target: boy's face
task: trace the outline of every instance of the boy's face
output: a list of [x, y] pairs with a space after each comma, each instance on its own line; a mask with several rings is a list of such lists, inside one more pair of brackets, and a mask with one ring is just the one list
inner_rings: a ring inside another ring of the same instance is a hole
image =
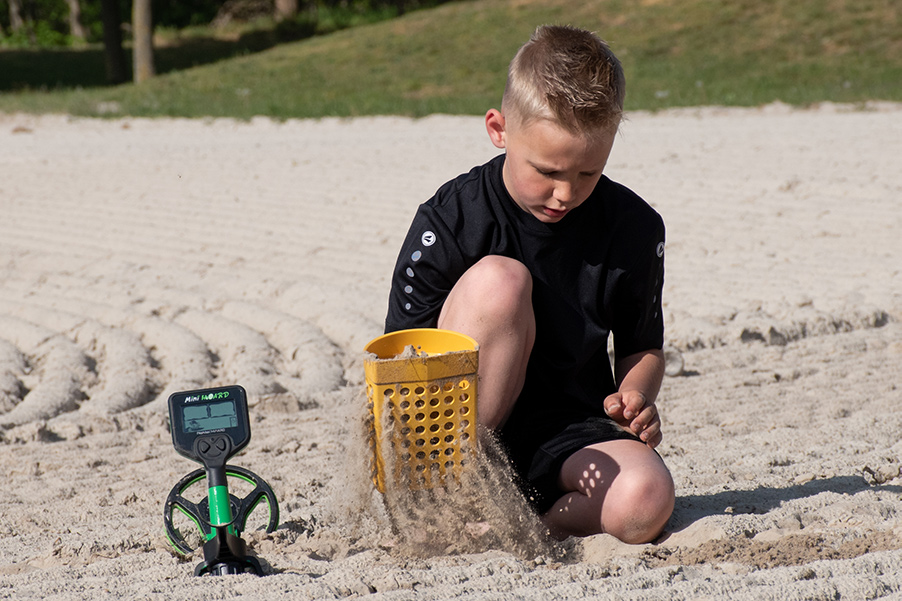
[[505, 119], [501, 112], [492, 108], [486, 116], [486, 127], [494, 146], [506, 149], [503, 178], [507, 191], [521, 208], [544, 223], [557, 223], [587, 199], [599, 181], [613, 146], [616, 129], [590, 137], [575, 135], [549, 120], [540, 119], [521, 125], [517, 119]]

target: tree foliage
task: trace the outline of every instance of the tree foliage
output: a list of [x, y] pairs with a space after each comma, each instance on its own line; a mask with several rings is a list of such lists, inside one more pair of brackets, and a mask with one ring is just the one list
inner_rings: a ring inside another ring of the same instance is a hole
[[[0, 45], [26, 47], [46, 47], [71, 45], [77, 41], [70, 33], [69, 8], [66, 0], [0, 0]], [[239, 8], [243, 3], [261, 5], [261, 0], [151, 0], [154, 26], [175, 29], [210, 24], [228, 4]], [[308, 18], [318, 12], [343, 15], [344, 19], [350, 19], [349, 15], [371, 13], [386, 13], [401, 14], [410, 10], [440, 4], [448, 0], [297, 0], [298, 12]], [[86, 41], [91, 44], [103, 41], [102, 12], [102, 0], [79, 0], [81, 11], [81, 20], [86, 30]], [[24, 24], [16, 30], [11, 21], [11, 5], [18, 5]], [[124, 18], [132, 14], [132, 0], [119, 0], [120, 11]], [[275, 15], [275, 0], [262, 0], [263, 4], [269, 6], [269, 16]], [[126, 36], [129, 30], [126, 26]]]

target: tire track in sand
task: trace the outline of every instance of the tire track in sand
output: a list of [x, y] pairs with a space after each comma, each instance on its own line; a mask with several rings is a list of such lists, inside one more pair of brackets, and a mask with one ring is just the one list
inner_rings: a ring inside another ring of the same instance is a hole
[[277, 351], [283, 365], [279, 372], [282, 376], [280, 380], [297, 398], [302, 407], [314, 405], [323, 395], [340, 387], [344, 382], [341, 350], [316, 326], [299, 318], [241, 301], [225, 303], [222, 312], [223, 316], [246, 325], [260, 332], [267, 332], [269, 341]]
[[242, 383], [251, 398], [285, 393], [288, 391], [276, 380], [276, 367], [277, 351], [271, 346], [263, 335], [247, 326], [217, 314], [192, 308], [188, 308], [176, 315], [173, 321], [194, 333], [203, 341], [215, 356], [214, 363], [215, 381], [223, 383]]
[[84, 391], [97, 377], [91, 369], [92, 361], [70, 339], [49, 329], [18, 318], [0, 314], [0, 330], [20, 351], [33, 371], [22, 380], [26, 387], [33, 382], [33, 386], [9, 412], [0, 415], [0, 426], [9, 427], [51, 418], [66, 412], [78, 409], [80, 402], [86, 398]]
[[21, 379], [26, 374], [27, 364], [25, 357], [15, 345], [0, 338], [0, 414], [8, 412], [20, 402], [26, 391]]
[[150, 354], [137, 335], [123, 328], [108, 326], [90, 316], [97, 311], [90, 303], [66, 301], [67, 310], [58, 309], [52, 306], [54, 299], [40, 299], [50, 305], [43, 305], [38, 302], [20, 303], [0, 300], [0, 307], [4, 313], [17, 316], [66, 338], [84, 355], [92, 373], [96, 376], [89, 385], [80, 390], [85, 402], [81, 403], [80, 409], [95, 416], [110, 416], [144, 404], [152, 399], [159, 384]]

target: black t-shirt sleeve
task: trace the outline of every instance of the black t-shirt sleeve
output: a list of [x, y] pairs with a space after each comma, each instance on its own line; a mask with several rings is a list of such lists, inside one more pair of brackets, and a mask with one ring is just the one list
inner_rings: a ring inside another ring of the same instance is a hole
[[655, 227], [647, 230], [633, 250], [636, 254], [635, 261], [627, 271], [618, 285], [614, 301], [616, 319], [612, 325], [616, 356], [621, 358], [643, 351], [663, 348], [664, 329], [662, 303], [662, 295], [664, 275], [664, 260], [665, 228], [660, 218], [655, 214]]
[[436, 327], [442, 306], [453, 286], [467, 268], [455, 236], [429, 203], [419, 207], [403, 244], [393, 272], [385, 330], [387, 332], [410, 328]]

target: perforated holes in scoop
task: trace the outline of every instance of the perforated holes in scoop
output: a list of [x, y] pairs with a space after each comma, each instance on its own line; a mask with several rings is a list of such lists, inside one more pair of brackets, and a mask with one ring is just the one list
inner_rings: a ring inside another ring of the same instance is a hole
[[[412, 480], [411, 487], [430, 487], [454, 473], [465, 461], [472, 436], [470, 432], [474, 405], [474, 399], [471, 394], [471, 382], [466, 379], [457, 379], [406, 386], [398, 389], [398, 395], [386, 395], [395, 408], [394, 412], [401, 423], [395, 431], [401, 440], [399, 458], [403, 459]], [[401, 449], [410, 449], [406, 453]]]

